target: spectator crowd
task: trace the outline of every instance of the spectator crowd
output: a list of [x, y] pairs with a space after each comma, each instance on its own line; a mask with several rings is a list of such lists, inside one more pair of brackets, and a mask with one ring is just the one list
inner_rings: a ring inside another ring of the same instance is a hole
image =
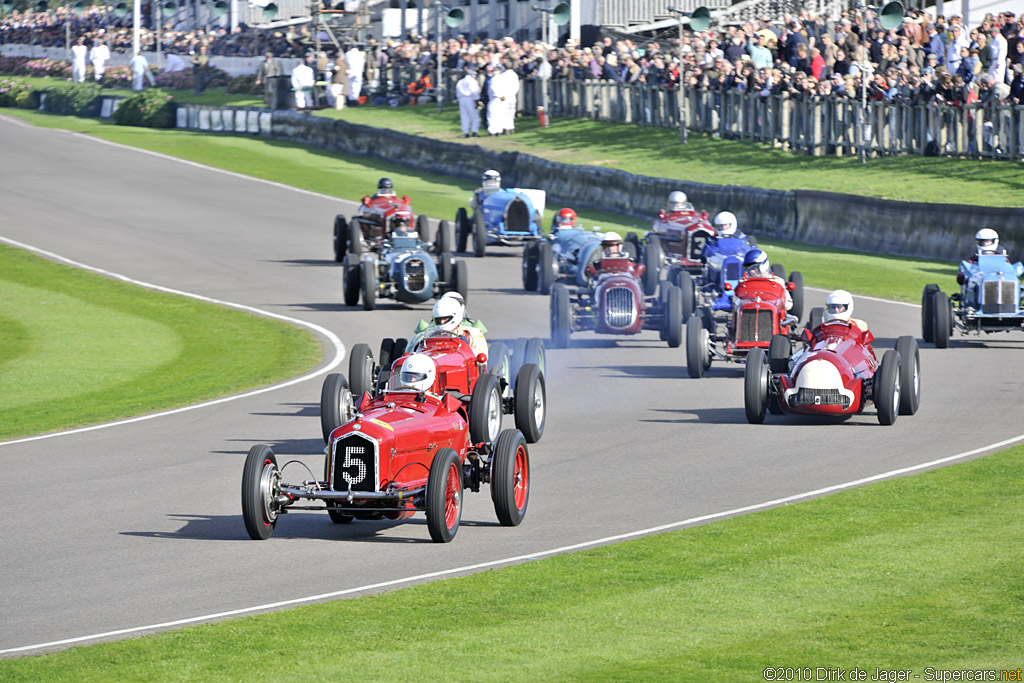
[[[594, 80], [669, 88], [685, 87], [766, 95], [785, 93], [794, 98], [860, 98], [917, 103], [942, 102], [953, 105], [996, 100], [1024, 105], [1024, 18], [1009, 12], [986, 14], [978, 24], [966, 25], [960, 15], [934, 16], [925, 11], [910, 10], [898, 29], [884, 30], [873, 12], [852, 10], [827, 18], [808, 11], [686, 34], [679, 40], [672, 29], [665, 38], [605, 37], [597, 44], [586, 47], [564, 39], [558, 47], [525, 40], [457, 37], [441, 43], [442, 66], [451, 72], [474, 73], [485, 87], [489, 76], [511, 69], [522, 79], [549, 77], [573, 81]], [[113, 52], [131, 50], [130, 17], [118, 19], [98, 5], [76, 16], [62, 8], [44, 13], [13, 13], [0, 21], [0, 42], [63, 47], [66, 21], [70, 21], [72, 41], [82, 38], [88, 47], [102, 38]], [[161, 33], [161, 49], [168, 54], [194, 53], [204, 44], [209, 56], [305, 57], [315, 42], [308, 26], [266, 31], [241, 26], [236, 30], [178, 30], [170, 23]], [[436, 68], [434, 42], [411, 35], [405, 40], [367, 41], [358, 60], [359, 74], [349, 63], [347, 79], [357, 78], [370, 86], [369, 96], [418, 94]], [[315, 67], [330, 68], [340, 55], [314, 55]], [[142, 50], [155, 50], [156, 33], [143, 30]], [[359, 89], [346, 87], [346, 95], [358, 97]], [[340, 52], [352, 51], [348, 44]]]

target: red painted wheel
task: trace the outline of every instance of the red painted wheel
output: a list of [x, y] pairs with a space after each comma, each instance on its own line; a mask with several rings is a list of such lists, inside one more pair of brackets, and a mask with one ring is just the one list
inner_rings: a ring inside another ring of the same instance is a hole
[[491, 465], [491, 492], [497, 517], [503, 526], [518, 526], [525, 516], [529, 499], [530, 479], [529, 457], [526, 440], [520, 430], [509, 430], [502, 431], [495, 447]]
[[461, 464], [455, 451], [450, 448], [443, 448], [436, 452], [429, 472], [426, 490], [426, 512], [428, 528], [432, 539], [436, 542], [446, 543], [451, 541], [457, 533], [461, 518], [463, 481]]

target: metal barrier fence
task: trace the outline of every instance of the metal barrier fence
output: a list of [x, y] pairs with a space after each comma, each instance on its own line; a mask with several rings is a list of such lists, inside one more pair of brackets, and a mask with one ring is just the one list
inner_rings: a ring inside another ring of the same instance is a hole
[[[784, 94], [766, 96], [685, 88], [681, 99], [677, 90], [641, 85], [626, 85], [596, 80], [573, 81], [553, 79], [548, 82], [548, 112], [551, 117], [580, 118], [678, 129], [681, 114], [688, 130], [726, 139], [756, 141], [817, 156], [828, 155], [844, 156], [855, 155], [881, 156], [906, 154], [1024, 160], [1024, 106], [1004, 104], [953, 106], [942, 104], [915, 105], [899, 102], [873, 101], [862, 107], [860, 100], [833, 98], [799, 98]], [[533, 115], [543, 101], [540, 79], [523, 79], [520, 84], [519, 113]], [[454, 93], [454, 79], [448, 84], [446, 93]]]

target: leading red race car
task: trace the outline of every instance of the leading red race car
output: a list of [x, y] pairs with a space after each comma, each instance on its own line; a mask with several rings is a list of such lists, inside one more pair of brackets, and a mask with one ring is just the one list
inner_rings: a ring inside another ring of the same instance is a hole
[[[501, 430], [501, 382], [498, 375], [481, 371], [486, 359], [475, 357], [463, 339], [438, 337], [429, 338], [422, 352], [395, 360], [392, 378], [400, 377], [404, 364], [414, 357], [433, 364], [433, 379], [428, 388], [410, 390], [393, 378], [376, 397], [364, 392], [358, 403], [354, 417], [330, 431], [323, 481], [307, 480], [297, 484], [285, 483], [271, 447], [255, 445], [248, 454], [242, 480], [242, 510], [247, 531], [254, 540], [269, 539], [280, 515], [296, 509], [326, 509], [334, 523], [348, 523], [355, 519], [405, 519], [420, 511], [425, 512], [431, 539], [446, 543], [454, 538], [461, 520], [463, 489], [479, 491], [481, 484], [489, 484], [497, 517], [503, 526], [517, 526], [525, 515], [529, 495], [530, 469], [526, 438], [518, 429]], [[519, 382], [539, 382], [539, 395], [543, 397], [543, 380], [536, 365], [526, 364], [520, 371]], [[343, 375], [330, 375], [323, 391], [342, 396]], [[530, 409], [532, 423], [543, 428], [544, 398]], [[302, 500], [323, 501], [327, 507], [295, 505]], [[345, 406], [334, 404], [340, 413]]]
[[695, 275], [701, 273], [704, 265], [704, 247], [717, 233], [710, 221], [708, 211], [698, 211], [688, 202], [683, 202], [679, 210], [660, 211], [649, 232], [645, 236], [643, 246], [636, 233], [627, 233], [627, 243], [631, 243], [637, 254], [643, 254], [646, 265], [651, 266], [650, 252], [654, 252], [659, 258], [659, 265], [663, 265], [673, 272], [683, 270]]
[[[873, 334], [853, 321], [835, 320], [822, 323], [814, 329], [805, 331], [805, 348], [792, 357], [782, 352], [770, 360], [762, 349], [752, 350], [747, 357], [744, 381], [744, 404], [748, 422], [758, 424], [764, 421], [766, 412], [834, 416], [843, 416], [862, 412], [869, 400], [876, 406], [878, 422], [884, 425], [892, 425], [899, 415], [914, 415], [918, 409], [920, 398], [920, 362], [917, 341], [911, 336], [899, 337], [895, 350], [887, 350], [879, 363], [871, 345]], [[781, 336], [781, 342], [771, 341], [772, 347], [790, 349], [789, 339]], [[811, 312], [812, 319], [819, 318], [820, 308]]]
[[361, 254], [367, 251], [377, 251], [382, 244], [390, 238], [394, 224], [399, 221], [408, 226], [414, 225], [420, 242], [434, 244], [436, 253], [452, 252], [455, 246], [454, 229], [448, 221], [441, 221], [435, 236], [427, 215], [416, 216], [414, 221], [409, 196], [379, 195], [363, 196], [358, 212], [349, 221], [342, 213], [336, 216], [333, 230], [335, 261], [342, 262], [347, 253]]

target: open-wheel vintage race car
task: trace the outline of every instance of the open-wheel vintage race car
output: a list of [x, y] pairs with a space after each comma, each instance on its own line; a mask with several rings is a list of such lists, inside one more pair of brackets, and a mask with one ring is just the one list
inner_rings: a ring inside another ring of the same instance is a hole
[[542, 190], [514, 188], [478, 189], [474, 195], [475, 208], [471, 214], [462, 206], [457, 211], [455, 221], [457, 244], [459, 252], [466, 252], [472, 237], [473, 253], [478, 257], [486, 256], [486, 245], [514, 246], [530, 240], [539, 239], [542, 233], [542, 218], [547, 194]]
[[[767, 349], [775, 337], [787, 338], [800, 334], [796, 328], [801, 311], [797, 307], [798, 296], [802, 307], [803, 292], [802, 277], [782, 284], [773, 277], [747, 276], [739, 281], [734, 288], [728, 317], [722, 320], [709, 305], [699, 306], [686, 323], [686, 359], [688, 375], [693, 378], [701, 378], [714, 360], [744, 362], [752, 349]], [[788, 314], [786, 308], [786, 290], [793, 297], [793, 307]], [[682, 288], [684, 313], [688, 302], [687, 289]], [[730, 283], [726, 282], [724, 286], [731, 289]], [[797, 271], [791, 275], [800, 276]]]
[[441, 221], [436, 232], [426, 215], [417, 215], [414, 222], [409, 196], [375, 196], [363, 196], [358, 213], [350, 219], [339, 213], [334, 220], [333, 241], [335, 260], [342, 263], [348, 253], [360, 254], [379, 250], [391, 237], [396, 224], [400, 223], [414, 228], [420, 241], [433, 246], [435, 253], [453, 252], [455, 247], [455, 230], [448, 221]]
[[869, 401], [875, 404], [879, 424], [892, 425], [899, 415], [916, 414], [920, 400], [920, 360], [917, 342], [912, 336], [899, 336], [895, 349], [887, 350], [879, 363], [871, 346], [874, 336], [852, 321], [834, 320], [806, 332], [805, 347], [792, 356], [790, 338], [781, 335], [772, 339], [768, 355], [760, 348], [748, 353], [744, 376], [744, 402], [746, 417], [750, 423], [759, 424], [765, 420], [766, 411], [774, 414], [787, 413], [840, 417], [862, 412]]
[[953, 331], [976, 335], [1024, 329], [1024, 311], [1021, 306], [1024, 290], [1019, 279], [1024, 273], [1024, 264], [1018, 262], [1011, 264], [1003, 254], [979, 254], [975, 260], [960, 263], [958, 279], [962, 280], [961, 291], [948, 297], [935, 283], [925, 286], [922, 298], [922, 338], [940, 348], [947, 348]]
[[567, 348], [573, 331], [592, 330], [602, 334], [633, 335], [644, 329], [657, 329], [660, 338], [674, 348], [682, 344], [682, 301], [679, 287], [663, 281], [655, 296], [646, 296], [643, 285], [646, 268], [641, 264], [635, 264], [627, 257], [603, 258], [592, 267], [592, 285], [571, 290], [563, 282], [552, 286], [550, 304], [552, 341], [556, 347]]
[[456, 261], [450, 251], [439, 252], [436, 264], [428, 246], [414, 235], [396, 233], [381, 243], [378, 252], [347, 253], [344, 260], [343, 287], [344, 303], [349, 306], [358, 305], [361, 296], [364, 310], [373, 310], [378, 299], [393, 299], [406, 304], [416, 304], [438, 297], [449, 291], [459, 292], [465, 301], [468, 294], [468, 273], [465, 261]]
[[[694, 275], [700, 274], [704, 265], [704, 246], [717, 235], [706, 211], [697, 211], [688, 201], [682, 211], [661, 211], [653, 223], [650, 231], [642, 238], [634, 232], [626, 233], [626, 244], [631, 244], [636, 253], [643, 255], [645, 265], [651, 266], [652, 258], [656, 257], [659, 263], [670, 270], [674, 268], [684, 270]], [[646, 244], [653, 242], [657, 248], [647, 248]]]
[[596, 265], [602, 257], [601, 243], [604, 233], [573, 227], [562, 227], [536, 241], [528, 242], [523, 248], [523, 286], [526, 291], [536, 291], [548, 295], [554, 282], [563, 282], [582, 287], [590, 284], [590, 276], [587, 272], [587, 267]]

